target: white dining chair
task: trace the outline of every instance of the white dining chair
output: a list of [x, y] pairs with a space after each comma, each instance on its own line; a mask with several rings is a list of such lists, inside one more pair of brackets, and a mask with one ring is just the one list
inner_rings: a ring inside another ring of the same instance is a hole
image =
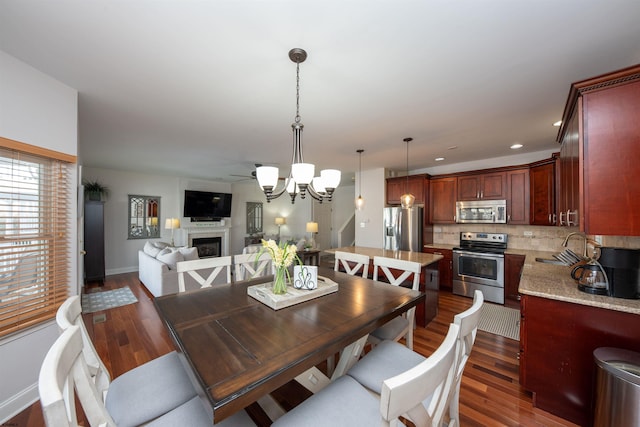
[[[383, 272], [386, 279], [391, 285], [398, 286], [404, 283], [413, 274], [412, 287], [413, 290], [419, 290], [421, 268], [421, 264], [417, 262], [384, 257], [374, 256], [374, 265], [373, 280], [377, 281], [379, 276], [379, 270]], [[405, 338], [405, 344], [409, 349], [413, 349], [413, 333], [415, 313], [415, 306], [401, 316], [396, 317], [371, 333], [368, 340], [374, 346], [385, 340], [389, 340], [396, 341], [403, 337]]]
[[[81, 313], [81, 298], [76, 295], [68, 298], [59, 308], [56, 315], [56, 322], [62, 332], [74, 326], [79, 328], [83, 343], [82, 354], [101, 400], [109, 410], [119, 426], [131, 426], [140, 424], [156, 418], [187, 402], [198, 395], [175, 351], [166, 354], [134, 368], [128, 371], [111, 381], [110, 374], [99, 356], [85, 326]], [[140, 408], [135, 412], [129, 411], [131, 407]]]
[[[350, 369], [347, 374], [375, 394], [380, 395], [382, 391], [382, 385], [385, 379], [393, 377], [423, 362], [427, 358], [396, 342], [390, 341], [384, 341], [375, 347]], [[472, 350], [475, 339], [482, 306], [484, 301], [482, 291], [475, 290], [472, 307], [456, 315], [453, 323], [459, 327], [459, 331], [456, 342], [455, 379], [447, 397], [447, 405], [449, 409], [449, 420], [448, 425], [452, 427], [459, 424], [459, 394], [463, 371]]]
[[[184, 275], [187, 274], [195, 280], [199, 284], [201, 288], [211, 287], [218, 276], [222, 271], [226, 271], [226, 280], [220, 283], [231, 283], [232, 256], [224, 256], [222, 257], [215, 257], [186, 261], [181, 261], [176, 264], [176, 269], [178, 273], [179, 292], [185, 292], [186, 288]], [[201, 273], [205, 275], [204, 277]]]
[[455, 374], [455, 358], [456, 338], [460, 328], [452, 323], [444, 340], [432, 356], [402, 373], [387, 379], [382, 384], [379, 399], [349, 375], [342, 376], [274, 422], [272, 427], [333, 427], [340, 426], [367, 427], [379, 425], [386, 426], [397, 425], [397, 419], [401, 416], [410, 420], [418, 427], [441, 426], [446, 407], [446, 397], [452, 385]]
[[359, 275], [366, 279], [368, 276], [370, 257], [366, 255], [340, 251], [336, 251], [334, 255], [335, 257], [334, 271], [340, 271], [342, 268], [348, 275], [358, 275], [359, 270], [362, 270]]
[[[74, 403], [77, 398], [90, 425], [94, 427], [121, 427], [123, 424], [117, 422], [104, 404], [83, 356], [83, 342], [81, 328], [75, 325], [66, 329], [57, 339], [47, 353], [41, 366], [38, 382], [40, 401], [46, 426], [51, 427], [78, 427], [78, 422]], [[196, 396], [180, 406], [145, 423], [149, 427], [172, 427], [178, 425], [210, 427], [213, 421], [200, 398]], [[255, 425], [245, 411], [240, 412], [215, 425], [230, 427]], [[128, 409], [131, 412], [145, 412], [145, 407], [131, 405]], [[149, 395], [148, 400], [153, 401], [157, 396]], [[140, 382], [136, 386], [143, 386]]]
[[270, 253], [266, 252], [259, 255], [256, 253], [251, 253], [235, 255], [233, 257], [235, 277], [234, 280], [239, 281], [246, 280], [273, 274], [272, 271], [272, 266], [273, 262]]

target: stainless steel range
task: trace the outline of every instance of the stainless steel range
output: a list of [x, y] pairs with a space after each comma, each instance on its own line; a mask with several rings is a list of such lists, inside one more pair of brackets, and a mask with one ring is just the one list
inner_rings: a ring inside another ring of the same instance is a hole
[[504, 253], [507, 247], [507, 233], [460, 232], [460, 246], [453, 249], [453, 294], [471, 297], [476, 289], [482, 290], [485, 301], [504, 304]]

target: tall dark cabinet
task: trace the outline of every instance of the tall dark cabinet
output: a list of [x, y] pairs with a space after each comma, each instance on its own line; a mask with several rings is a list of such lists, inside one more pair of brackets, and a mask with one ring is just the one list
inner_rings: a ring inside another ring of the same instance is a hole
[[98, 281], [104, 284], [105, 274], [104, 226], [104, 202], [100, 201], [86, 201], [84, 207], [84, 268], [85, 282], [94, 282]]

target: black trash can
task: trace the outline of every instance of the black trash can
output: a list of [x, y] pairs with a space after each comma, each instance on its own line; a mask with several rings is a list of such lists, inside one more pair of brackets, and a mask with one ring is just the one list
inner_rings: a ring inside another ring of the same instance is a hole
[[596, 365], [596, 381], [594, 399], [594, 427], [627, 426], [640, 426], [640, 353], [622, 349], [606, 347], [595, 349], [594, 354]]

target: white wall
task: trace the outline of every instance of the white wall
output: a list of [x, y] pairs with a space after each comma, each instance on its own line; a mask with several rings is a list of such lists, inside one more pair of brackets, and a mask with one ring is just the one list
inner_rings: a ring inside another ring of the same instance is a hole
[[[24, 63], [0, 51], [0, 136], [17, 141], [76, 156], [78, 152], [77, 127], [77, 91], [64, 85], [45, 75]], [[40, 366], [47, 351], [58, 335], [57, 325], [52, 321], [0, 340], [0, 424], [24, 409], [38, 399], [37, 382]], [[70, 286], [72, 295], [78, 291], [77, 274], [77, 258], [78, 254], [76, 227], [71, 227], [69, 253], [71, 282]], [[76, 194], [72, 191], [71, 204], [72, 224], [76, 224]], [[76, 174], [72, 174], [72, 188], [77, 187]]]
[[[107, 275], [137, 271], [138, 267], [138, 250], [142, 249], [147, 239], [136, 239], [128, 240], [128, 195], [160, 196], [160, 238], [149, 240], [170, 242], [171, 238], [171, 231], [164, 228], [164, 219], [174, 217], [181, 219], [181, 227], [187, 227], [190, 219], [182, 217], [184, 193], [185, 189], [202, 191], [231, 192], [231, 184], [209, 181], [198, 180], [166, 175], [155, 175], [100, 168], [83, 167], [83, 180], [96, 180], [109, 188], [110, 194], [105, 204], [105, 269]], [[184, 235], [179, 229], [173, 233], [176, 245], [182, 245], [186, 244]], [[232, 206], [232, 215], [236, 214]]]
[[363, 170], [361, 174], [356, 174], [356, 183], [355, 188], [359, 188], [358, 175], [362, 175], [362, 196], [366, 202], [363, 211], [356, 211], [356, 231], [355, 236], [356, 246], [362, 246], [376, 248], [382, 248], [383, 240], [383, 208], [385, 207], [386, 193], [386, 174], [383, 168], [371, 170]]

